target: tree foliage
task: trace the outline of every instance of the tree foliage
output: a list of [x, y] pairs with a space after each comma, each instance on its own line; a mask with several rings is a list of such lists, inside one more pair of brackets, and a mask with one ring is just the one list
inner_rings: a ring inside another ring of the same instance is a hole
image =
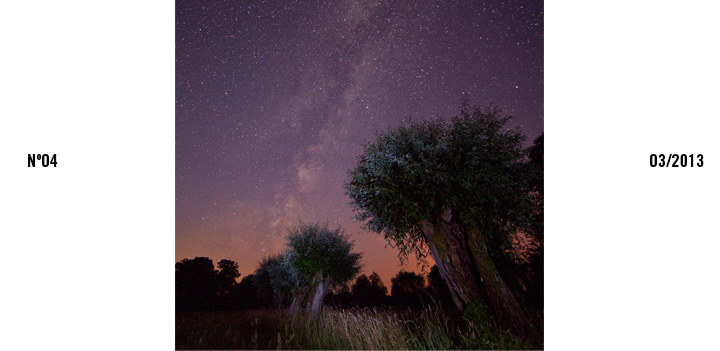
[[332, 230], [326, 224], [300, 224], [290, 232], [287, 238], [288, 251], [286, 252], [287, 262], [300, 286], [309, 286], [318, 275], [323, 279], [327, 279], [334, 285], [343, 284], [355, 277], [359, 271], [360, 267], [359, 262], [361, 254], [352, 252], [353, 244], [340, 227]]
[[530, 255], [528, 260], [527, 301], [537, 309], [542, 311], [544, 304], [544, 135], [540, 135], [529, 149], [530, 162], [532, 174], [531, 179], [531, 186], [534, 191], [534, 211], [535, 215], [529, 235], [534, 239], [535, 245], [530, 251]]
[[532, 223], [532, 227], [529, 233], [538, 243], [542, 245], [544, 238], [543, 234], [544, 230], [544, 135], [542, 134], [534, 140], [533, 145], [528, 149], [530, 172], [529, 181], [530, 187], [533, 192], [534, 202], [534, 219]]
[[286, 307], [290, 300], [296, 286], [294, 275], [287, 263], [285, 254], [270, 255], [262, 259], [254, 274], [254, 282], [258, 292], [258, 296], [261, 302], [265, 306], [273, 306], [277, 308]]
[[255, 278], [254, 274], [250, 274], [245, 276], [237, 285], [233, 295], [234, 300], [234, 305], [241, 309], [246, 309], [257, 308], [261, 307], [259, 299], [257, 293], [257, 288], [254, 282]]
[[401, 270], [396, 276], [391, 279], [391, 294], [395, 305], [406, 307], [418, 307], [422, 304], [423, 296], [422, 296], [426, 283], [424, 277], [420, 274]]
[[410, 121], [379, 136], [376, 141], [367, 143], [353, 170], [349, 171], [350, 181], [344, 186], [360, 221], [366, 221], [366, 229], [384, 234], [389, 243], [400, 250], [401, 259], [414, 252], [421, 259], [427, 254], [420, 228], [421, 221], [432, 221], [440, 217], [446, 209], [452, 208], [464, 224], [479, 230], [491, 240], [491, 253], [495, 255], [512, 253], [511, 238], [517, 229], [528, 224], [530, 200], [527, 194], [527, 170], [522, 143], [526, 138], [517, 130], [503, 128], [510, 117], [502, 117], [498, 108], [471, 107], [465, 102], [461, 108], [461, 113], [449, 123], [441, 119], [430, 121]]
[[218, 263], [219, 270], [217, 274], [220, 293], [226, 296], [230, 294], [233, 288], [237, 283], [237, 278], [239, 278], [241, 274], [239, 272], [237, 263], [231, 260], [225, 259], [221, 259]]
[[207, 310], [214, 309], [216, 305], [218, 289], [218, 284], [216, 274], [212, 260], [206, 257], [196, 257], [193, 259], [184, 259], [175, 264], [176, 309], [181, 310]]

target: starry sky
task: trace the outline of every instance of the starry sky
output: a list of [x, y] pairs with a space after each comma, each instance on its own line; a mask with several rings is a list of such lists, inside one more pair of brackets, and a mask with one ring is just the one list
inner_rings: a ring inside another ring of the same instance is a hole
[[461, 100], [467, 97], [472, 104], [496, 104], [513, 117], [510, 124], [519, 126], [530, 142], [543, 132], [543, 3], [538, 1], [213, 1], [176, 0], [176, 261], [197, 256], [210, 257], [215, 263], [224, 257], [238, 262], [242, 276], [253, 273], [261, 257], [283, 251], [288, 228], [299, 223], [320, 221], [344, 228], [355, 242], [355, 252], [363, 252], [364, 273], [378, 272], [388, 288], [391, 278], [401, 269], [420, 271], [413, 259], [402, 268], [396, 253], [379, 234], [365, 232], [356, 220], [343, 187], [349, 169], [353, 168], [364, 142], [411, 116], [416, 119], [449, 118], [458, 113]]

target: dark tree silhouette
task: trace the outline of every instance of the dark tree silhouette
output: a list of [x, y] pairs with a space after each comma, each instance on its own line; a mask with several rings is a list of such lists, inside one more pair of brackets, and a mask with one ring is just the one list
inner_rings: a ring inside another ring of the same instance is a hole
[[528, 228], [533, 221], [532, 189], [528, 183], [529, 168], [525, 150], [521, 147], [525, 137], [516, 130], [505, 127], [510, 117], [502, 117], [498, 108], [471, 107], [464, 101], [459, 114], [449, 123], [442, 120], [430, 121], [412, 121], [378, 136], [376, 141], [366, 144], [355, 168], [349, 172], [350, 180], [346, 185], [346, 193], [351, 199], [359, 221], [367, 220], [366, 229], [384, 234], [387, 240], [399, 250], [401, 259], [412, 253], [422, 257], [430, 253], [449, 287], [456, 306], [461, 310], [469, 304], [486, 296], [501, 326], [517, 334], [537, 340], [538, 336], [527, 314], [499, 272], [493, 258], [517, 254], [512, 243], [519, 229]]
[[219, 289], [217, 275], [212, 260], [206, 257], [196, 257], [193, 259], [184, 259], [176, 263], [175, 277], [176, 287], [176, 309], [181, 311], [192, 310], [210, 310], [218, 308], [218, 293]]
[[364, 274], [358, 277], [351, 288], [353, 299], [356, 305], [360, 307], [376, 307], [384, 304], [387, 297], [387, 290], [380, 277], [377, 273], [374, 272], [369, 278]]
[[329, 291], [326, 295], [324, 302], [326, 304], [338, 308], [344, 308], [353, 307], [357, 306], [354, 299], [352, 294], [346, 285], [340, 287], [337, 291]]
[[224, 296], [228, 296], [233, 288], [237, 283], [237, 279], [241, 275], [238, 270], [238, 264], [234, 261], [225, 259], [221, 259], [218, 263], [219, 270], [218, 275], [220, 294]]
[[431, 297], [432, 296], [435, 301], [445, 308], [447, 308], [454, 305], [449, 288], [446, 283], [443, 279], [439, 272], [437, 265], [433, 265], [428, 275], [428, 286], [426, 289]]
[[193, 259], [184, 259], [176, 263], [176, 309], [181, 311], [188, 310], [208, 310], [231, 309], [236, 306], [233, 295], [237, 285], [236, 279], [240, 276], [237, 263], [231, 260], [223, 259], [218, 262], [219, 271], [215, 269], [212, 260], [206, 257], [197, 257]]
[[290, 270], [286, 262], [286, 256], [282, 255], [271, 255], [262, 259], [254, 274], [254, 283], [257, 289], [257, 295], [259, 298], [260, 304], [266, 307], [272, 307], [279, 309], [287, 307], [292, 295], [296, 280]]
[[262, 307], [257, 295], [257, 289], [254, 282], [255, 275], [251, 274], [244, 277], [235, 287], [232, 294], [231, 294], [234, 307], [241, 309], [249, 309]]
[[544, 224], [544, 179], [543, 142], [544, 136], [540, 135], [528, 150], [529, 160], [528, 164], [529, 168], [527, 179], [531, 191], [530, 195], [532, 202], [532, 220], [524, 230], [524, 238], [522, 248], [522, 259], [518, 260], [508, 256], [498, 256], [493, 258], [499, 271], [510, 287], [524, 302], [526, 306], [542, 315], [544, 295], [543, 291], [544, 283], [544, 242], [543, 238]]
[[540, 135], [534, 142], [529, 151], [531, 171], [530, 184], [535, 193], [534, 200], [535, 215], [529, 235], [534, 239], [535, 246], [530, 250], [528, 263], [529, 278], [527, 281], [528, 300], [531, 305], [537, 309], [542, 311], [544, 304], [544, 135]]
[[391, 279], [392, 284], [391, 289], [392, 300], [396, 306], [417, 308], [422, 305], [423, 297], [423, 291], [425, 287], [425, 280], [422, 275], [402, 270], [396, 276]]

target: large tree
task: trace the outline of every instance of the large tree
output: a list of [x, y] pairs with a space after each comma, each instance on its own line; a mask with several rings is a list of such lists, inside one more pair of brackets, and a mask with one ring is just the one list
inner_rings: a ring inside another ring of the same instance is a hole
[[516, 129], [509, 129], [505, 126], [510, 117], [504, 117], [498, 108], [471, 107], [465, 102], [461, 107], [461, 112], [448, 123], [441, 119], [433, 121], [412, 121], [378, 135], [376, 142], [367, 143], [353, 170], [349, 171], [350, 180], [346, 185], [346, 193], [351, 199], [359, 221], [366, 221], [366, 228], [382, 234], [391, 244], [399, 249], [401, 258], [413, 253], [421, 257], [432, 254], [441, 275], [450, 288], [454, 302], [460, 310], [485, 294], [501, 326], [524, 336], [535, 337], [529, 318], [497, 270], [492, 256], [513, 255], [512, 241], [518, 230], [527, 230], [533, 215], [526, 150], [522, 147], [525, 137]]
[[296, 284], [294, 307], [310, 296], [309, 311], [314, 315], [319, 312], [323, 300], [328, 290], [335, 286], [345, 284], [356, 276], [360, 268], [359, 262], [361, 254], [352, 252], [353, 244], [341, 228], [331, 230], [327, 224], [301, 224], [291, 230], [287, 238], [288, 250], [285, 255], [294, 277]]

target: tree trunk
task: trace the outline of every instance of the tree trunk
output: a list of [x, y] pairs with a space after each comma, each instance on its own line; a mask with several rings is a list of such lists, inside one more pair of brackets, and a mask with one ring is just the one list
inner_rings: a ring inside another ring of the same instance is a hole
[[423, 233], [428, 243], [441, 275], [448, 285], [455, 303], [461, 311], [470, 303], [482, 296], [483, 286], [500, 325], [504, 329], [508, 329], [517, 335], [529, 338], [534, 341], [538, 340], [529, 319], [499, 274], [487, 251], [484, 237], [476, 232], [470, 233], [461, 224], [457, 219], [452, 217], [452, 212], [449, 208], [438, 221], [436, 225], [426, 221], [422, 223]]
[[301, 288], [295, 295], [291, 304], [290, 308], [290, 312], [291, 314], [295, 314], [299, 310], [302, 305], [302, 303], [306, 300], [307, 294], [305, 290]]
[[317, 316], [320, 311], [323, 301], [328, 289], [329, 283], [326, 279], [320, 278], [318, 280], [317, 287], [314, 294], [310, 311], [312, 316]]
[[470, 240], [470, 248], [475, 254], [475, 263], [482, 279], [483, 284], [492, 304], [501, 327], [512, 330], [516, 335], [520, 335], [536, 342], [540, 340], [525, 311], [517, 301], [514, 295], [502, 278], [499, 273], [487, 251], [485, 239], [482, 235], [477, 235], [475, 240]]
[[431, 250], [434, 259], [438, 267], [438, 270], [450, 289], [453, 300], [461, 312], [467, 304], [480, 297], [480, 291], [476, 288], [481, 286], [477, 278], [472, 269], [473, 265], [467, 250], [467, 246], [464, 235], [456, 228], [449, 226], [436, 227], [427, 222], [422, 222], [423, 231]]

